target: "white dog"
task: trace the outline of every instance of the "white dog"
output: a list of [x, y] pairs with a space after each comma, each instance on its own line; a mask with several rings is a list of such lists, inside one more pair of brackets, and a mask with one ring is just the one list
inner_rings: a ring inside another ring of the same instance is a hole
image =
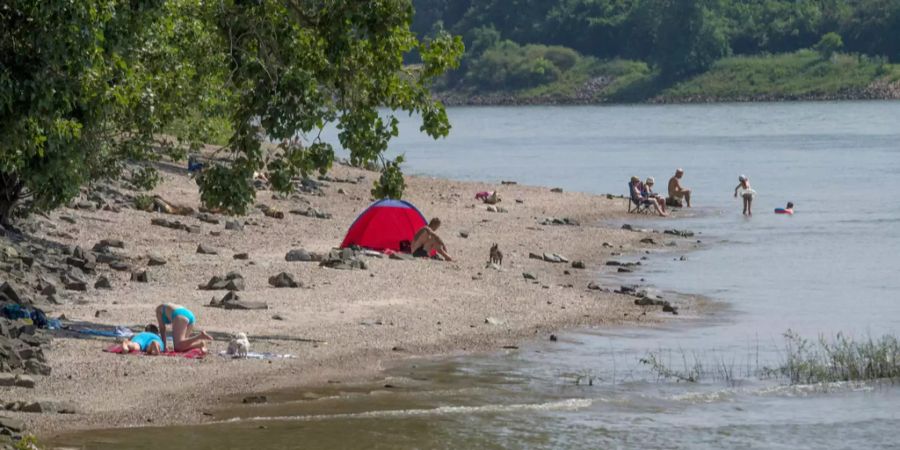
[[228, 345], [227, 354], [239, 358], [246, 358], [250, 348], [249, 341], [246, 334], [242, 332], [238, 332]]

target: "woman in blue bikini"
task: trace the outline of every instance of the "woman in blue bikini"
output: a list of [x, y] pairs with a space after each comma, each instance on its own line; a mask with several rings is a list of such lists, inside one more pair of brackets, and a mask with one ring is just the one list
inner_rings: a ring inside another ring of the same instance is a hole
[[171, 325], [172, 329], [173, 347], [175, 352], [185, 352], [197, 348], [206, 351], [206, 341], [213, 341], [212, 337], [206, 333], [201, 331], [196, 335], [190, 336], [193, 330], [193, 326], [195, 322], [195, 317], [192, 312], [183, 306], [171, 303], [160, 304], [156, 309], [156, 313], [160, 332], [160, 336], [163, 342], [166, 342], [167, 332], [166, 325]]
[[149, 355], [157, 355], [165, 351], [165, 344], [159, 335], [159, 331], [156, 325], [151, 324], [146, 327], [144, 332], [139, 333], [129, 338], [126, 338], [120, 343], [123, 353], [138, 352], [144, 352]]

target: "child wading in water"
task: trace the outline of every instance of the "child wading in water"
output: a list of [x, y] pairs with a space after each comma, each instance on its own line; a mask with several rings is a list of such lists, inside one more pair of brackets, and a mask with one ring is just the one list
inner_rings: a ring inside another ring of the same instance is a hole
[[739, 175], [739, 182], [734, 191], [734, 197], [736, 198], [740, 195], [743, 202], [743, 215], [752, 216], [752, 202], [756, 193], [750, 186], [749, 178], [745, 175]]

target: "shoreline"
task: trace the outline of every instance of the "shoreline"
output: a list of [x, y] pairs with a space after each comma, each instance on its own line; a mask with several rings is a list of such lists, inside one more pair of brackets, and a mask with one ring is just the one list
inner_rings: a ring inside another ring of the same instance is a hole
[[[212, 352], [204, 361], [112, 355], [99, 352], [107, 340], [55, 338], [48, 356], [54, 373], [39, 379], [35, 390], [4, 392], [5, 396], [25, 393], [23, 400], [61, 400], [74, 403], [79, 411], [73, 415], [11, 413], [44, 440], [77, 431], [124, 426], [162, 426], [213, 421], [209, 411], [234, 406], [241, 396], [322, 386], [335, 381], [361, 381], [402, 360], [494, 351], [562, 329], [623, 325], [652, 326], [669, 320], [657, 307], [635, 306], [634, 297], [586, 288], [609, 259], [633, 259], [637, 252], [662, 247], [662, 243], [641, 243], [641, 239], [665, 235], [613, 229], [595, 224], [627, 216], [622, 199], [579, 193], [554, 193], [549, 188], [446, 180], [427, 177], [408, 177], [407, 197], [428, 217], [439, 215], [446, 225], [440, 230], [456, 259], [450, 262], [367, 259], [369, 270], [343, 271], [284, 261], [285, 252], [297, 247], [321, 253], [338, 244], [351, 220], [366, 206], [373, 173], [337, 165], [329, 175], [342, 180], [364, 178], [357, 184], [334, 182], [322, 189], [323, 194], [273, 200], [267, 191], [258, 192], [257, 201], [287, 211], [303, 203], [330, 212], [334, 219], [321, 220], [287, 214], [284, 219], [269, 219], [256, 210], [246, 219], [258, 223], [239, 233], [220, 232], [213, 237], [204, 223], [204, 234], [194, 235], [159, 227], [142, 227], [153, 217], [174, 217], [139, 211], [77, 213], [119, 224], [108, 228], [102, 220], [81, 220], [69, 229], [74, 243], [86, 248], [105, 236], [126, 240], [126, 248], [137, 257], [150, 250], [163, 254], [169, 263], [154, 270], [148, 287], [126, 282], [117, 273], [97, 270], [113, 279], [113, 291], [88, 291], [81, 300], [55, 308], [52, 315], [112, 324], [139, 324], [146, 321], [154, 299], [175, 297], [198, 313], [198, 326], [217, 333], [244, 331], [250, 335], [252, 350], [294, 354], [298, 358], [272, 361], [230, 361], [214, 355], [227, 344], [220, 340], [213, 343]], [[267, 301], [268, 311], [223, 311], [201, 306], [223, 293], [195, 290], [209, 275], [238, 268], [248, 281], [248, 290], [239, 293], [242, 298]], [[168, 174], [156, 193], [188, 205], [199, 205], [196, 186], [182, 175]], [[500, 190], [507, 213], [492, 213], [471, 198], [474, 191]], [[300, 289], [271, 289], [264, 279], [283, 270], [296, 275], [306, 286]], [[585, 262], [587, 269], [573, 269], [570, 264], [555, 264], [528, 258], [530, 252], [556, 252]], [[505, 255], [503, 271], [484, 268], [490, 243], [498, 242]], [[198, 241], [229, 249], [212, 258], [191, 254]], [[581, 226], [539, 225], [543, 217], [567, 217], [582, 222]], [[232, 261], [231, 252], [250, 251], [251, 262]], [[404, 286], [427, 286], [428, 294], [409, 292]], [[702, 305], [685, 304], [678, 307], [701, 314]], [[537, 285], [522, 278], [527, 270], [538, 276]], [[293, 339], [254, 339], [255, 335], [279, 335]], [[100, 320], [93, 317], [100, 309], [107, 311]], [[498, 319], [495, 325], [484, 323], [489, 317]], [[286, 320], [274, 321], [273, 314], [283, 315]], [[325, 343], [303, 342], [295, 339], [321, 340]], [[164, 385], [160, 380], [181, 380]]]
[[731, 97], [694, 96], [684, 97], [673, 97], [659, 96], [637, 101], [618, 101], [610, 99], [590, 99], [547, 95], [534, 97], [521, 97], [514, 93], [495, 92], [482, 94], [447, 92], [439, 92], [434, 97], [448, 107], [479, 106], [487, 107], [492, 106], [620, 106], [647, 105], [696, 105], [750, 103], [859, 102], [896, 101], [900, 100], [900, 87], [890, 90], [885, 88], [885, 92], [873, 92], [867, 88], [856, 92], [845, 92], [834, 94], [807, 94], [803, 95], [759, 94]]

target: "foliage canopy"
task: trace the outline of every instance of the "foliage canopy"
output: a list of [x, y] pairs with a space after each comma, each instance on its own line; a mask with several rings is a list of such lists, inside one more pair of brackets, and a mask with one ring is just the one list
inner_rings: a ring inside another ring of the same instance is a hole
[[[379, 107], [421, 115], [421, 130], [436, 138], [449, 133], [449, 123], [443, 106], [430, 98], [429, 86], [433, 79], [457, 64], [463, 49], [461, 39], [443, 32], [421, 41], [410, 31], [413, 11], [410, 0], [217, 0], [152, 0], [132, 3], [113, 0], [10, 0], [0, 7], [0, 109], [0, 218], [5, 224], [15, 203], [25, 197], [35, 209], [50, 209], [71, 200], [85, 183], [122, 174], [127, 162], [146, 163], [165, 157], [182, 158], [186, 150], [198, 148], [212, 133], [211, 118], [226, 117], [232, 133], [224, 150], [227, 157], [207, 168], [198, 179], [202, 200], [209, 206], [243, 214], [255, 195], [250, 181], [255, 171], [269, 171], [275, 188], [289, 191], [291, 177], [329, 169], [334, 157], [332, 146], [319, 138], [320, 130], [329, 123], [337, 124], [341, 146], [349, 150], [353, 163], [378, 161], [397, 132], [397, 118], [378, 114]], [[404, 55], [416, 51], [422, 63], [412, 68], [403, 65]], [[170, 139], [160, 139], [160, 132], [173, 129], [172, 124], [187, 121]], [[266, 139], [279, 143], [277, 152], [266, 151]]]

